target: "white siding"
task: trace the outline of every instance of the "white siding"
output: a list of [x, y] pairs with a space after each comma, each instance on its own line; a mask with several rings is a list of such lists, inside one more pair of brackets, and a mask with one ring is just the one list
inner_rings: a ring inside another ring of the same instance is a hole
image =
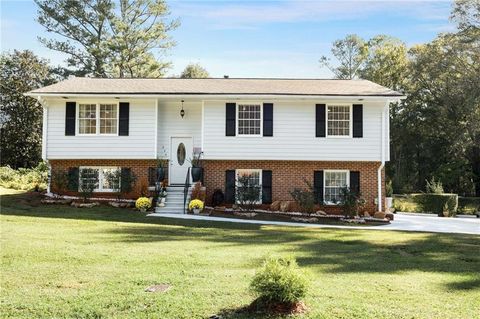
[[[65, 106], [66, 100], [56, 99], [58, 100], [47, 100], [48, 110], [47, 139], [47, 144], [46, 155], [48, 159], [148, 159], [155, 158], [155, 100], [121, 100], [123, 102], [130, 102], [130, 111], [129, 136], [65, 136]], [[107, 100], [95, 99], [97, 100], [89, 99], [88, 102], [98, 102]], [[68, 99], [75, 102], [82, 103], [81, 99], [76, 100]], [[108, 100], [112, 102], [116, 103], [120, 100]]]
[[[350, 161], [381, 161], [381, 119], [384, 102], [363, 102], [363, 138], [315, 138], [315, 103], [328, 103], [328, 101], [262, 101], [274, 103], [273, 125], [273, 137], [225, 137], [225, 101], [204, 101], [204, 135], [203, 148], [205, 159], [241, 159], [252, 160], [256, 159], [273, 160], [320, 160], [331, 161], [335, 160]], [[388, 143], [388, 134], [385, 142]]]
[[[185, 115], [183, 120], [180, 115], [181, 105], [181, 101], [158, 101], [158, 129], [157, 150], [158, 156], [163, 156], [163, 150], [164, 148], [168, 159], [170, 155], [170, 143], [171, 137], [193, 137], [193, 147], [200, 148], [201, 146], [202, 106], [202, 101], [185, 101], [184, 104]], [[191, 158], [191, 152], [194, 150], [187, 150], [187, 158]]]

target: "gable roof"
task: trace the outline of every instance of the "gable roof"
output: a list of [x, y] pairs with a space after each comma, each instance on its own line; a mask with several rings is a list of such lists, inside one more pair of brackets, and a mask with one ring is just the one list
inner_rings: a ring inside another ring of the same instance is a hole
[[367, 80], [295, 79], [241, 78], [217, 78], [195, 79], [165, 78], [152, 79], [140, 78], [89, 78], [76, 77], [31, 91], [26, 95], [55, 95], [64, 94], [87, 95], [91, 94], [120, 95], [285, 95], [300, 96], [304, 95], [315, 96], [345, 96], [402, 97], [402, 94]]

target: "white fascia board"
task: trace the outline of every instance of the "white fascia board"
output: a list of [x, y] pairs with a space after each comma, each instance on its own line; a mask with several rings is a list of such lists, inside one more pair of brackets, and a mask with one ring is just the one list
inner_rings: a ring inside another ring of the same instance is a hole
[[49, 93], [40, 94], [38, 93], [24, 93], [25, 96], [42, 97], [46, 98], [51, 97], [58, 97], [67, 98], [67, 99], [92, 97], [97, 98], [117, 98], [140, 99], [155, 99], [176, 100], [180, 99], [189, 100], [196, 100], [200, 99], [205, 100], [248, 100], [252, 99], [273, 100], [277, 99], [288, 100], [316, 100], [320, 99], [339, 100], [346, 100], [344, 99], [363, 101], [386, 101], [395, 102], [406, 98], [406, 96], [373, 96], [351, 95], [291, 95], [269, 94], [265, 95], [245, 94], [71, 94]]

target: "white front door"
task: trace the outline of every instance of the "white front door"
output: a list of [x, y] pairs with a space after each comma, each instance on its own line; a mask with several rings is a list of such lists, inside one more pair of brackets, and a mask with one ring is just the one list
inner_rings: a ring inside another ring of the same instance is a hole
[[188, 168], [191, 167], [190, 159], [191, 159], [193, 152], [193, 137], [171, 137], [170, 163], [169, 180], [169, 184], [184, 184], [187, 176]]

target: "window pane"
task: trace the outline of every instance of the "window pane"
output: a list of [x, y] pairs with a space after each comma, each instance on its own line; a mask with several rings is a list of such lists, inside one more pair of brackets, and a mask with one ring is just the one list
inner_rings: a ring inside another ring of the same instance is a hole
[[257, 104], [258, 105], [251, 105], [243, 104], [238, 106], [238, 119], [239, 117], [238, 126], [238, 135], [261, 135], [261, 106]]
[[102, 177], [101, 186], [102, 190], [107, 191], [115, 191], [119, 190], [120, 186], [120, 170], [116, 168], [103, 168], [102, 171]]
[[81, 168], [80, 171], [80, 190], [85, 190], [91, 187], [95, 190], [99, 190], [99, 171], [98, 169], [90, 168]]

